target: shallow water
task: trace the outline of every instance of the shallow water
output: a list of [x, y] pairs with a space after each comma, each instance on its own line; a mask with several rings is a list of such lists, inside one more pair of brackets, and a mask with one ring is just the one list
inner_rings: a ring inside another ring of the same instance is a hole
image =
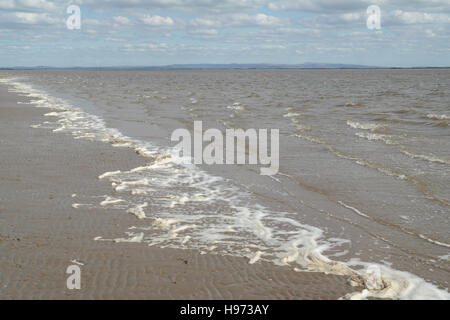
[[[334, 268], [328, 259], [344, 262], [355, 269], [366, 268], [373, 262], [382, 268], [383, 277], [397, 280], [404, 277], [410, 280], [415, 276], [397, 273], [392, 269], [407, 271], [445, 289], [449, 287], [450, 215], [450, 70], [224, 70], [217, 71], [17, 71], [8, 73], [17, 82], [31, 84], [40, 105], [53, 107], [56, 111], [48, 116], [48, 122], [35, 127], [73, 133], [74, 137], [102, 140], [118, 147], [131, 147], [148, 159], [148, 166], [125, 172], [107, 173], [100, 178], [112, 181], [111, 193], [99, 201], [98, 206], [120, 208], [138, 218], [120, 241], [135, 241], [163, 247], [196, 248], [204, 252], [247, 256], [252, 264], [261, 259], [302, 269], [346, 273], [345, 267]], [[170, 136], [176, 128], [186, 128], [192, 132], [194, 121], [202, 120], [204, 129], [217, 128], [224, 132], [228, 128], [280, 129], [280, 170], [278, 176], [259, 176], [259, 166], [234, 165], [185, 166], [174, 151]], [[426, 297], [424, 287], [417, 286]], [[398, 296], [408, 297], [405, 291]]]

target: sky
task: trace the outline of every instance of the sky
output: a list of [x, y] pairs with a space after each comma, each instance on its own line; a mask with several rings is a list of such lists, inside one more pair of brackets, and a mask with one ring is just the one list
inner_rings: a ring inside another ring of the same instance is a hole
[[[354, 64], [403, 67], [418, 66], [450, 66], [450, 0], [174, 0], [84, 0], [62, 1], [36, 0], [0, 0], [0, 67], [27, 66], [50, 66], [59, 67], [82, 66], [154, 66], [174, 64], [218, 63], [258, 63], [297, 64], [309, 62]], [[74, 22], [67, 10], [71, 4], [80, 7], [81, 28], [69, 29], [66, 21]], [[374, 28], [376, 24], [367, 24], [367, 20], [374, 22], [378, 16], [367, 8], [372, 5], [379, 6], [380, 28]]]

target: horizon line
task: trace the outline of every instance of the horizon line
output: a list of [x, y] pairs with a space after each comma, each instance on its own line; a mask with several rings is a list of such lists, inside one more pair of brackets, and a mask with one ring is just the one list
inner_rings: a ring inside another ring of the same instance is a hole
[[306, 62], [307, 63], [293, 64], [261, 63], [201, 63], [179, 64], [155, 65], [118, 65], [96, 66], [48, 66], [44, 65], [26, 66], [0, 66], [0, 70], [66, 70], [85, 69], [134, 70], [157, 69], [161, 70], [188, 69], [448, 69], [450, 66], [379, 66], [352, 64], [339, 63]]

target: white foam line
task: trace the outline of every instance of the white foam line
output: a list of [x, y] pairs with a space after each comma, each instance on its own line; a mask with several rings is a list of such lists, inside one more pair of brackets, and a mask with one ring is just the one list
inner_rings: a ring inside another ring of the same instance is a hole
[[249, 264], [253, 264], [257, 262], [261, 257], [263, 253], [260, 251], [258, 251], [250, 258], [249, 263]]
[[101, 180], [107, 177], [113, 176], [121, 173], [121, 171], [119, 170], [117, 171], [111, 172], [107, 172], [99, 176], [98, 178]]
[[449, 120], [450, 118], [450, 116], [442, 114], [443, 115], [433, 114], [429, 114], [428, 113], [427, 118], [431, 119], [444, 120]]
[[371, 218], [367, 215], [363, 213], [357, 209], [348, 205], [341, 201], [338, 201], [338, 203], [346, 208], [351, 210], [361, 216], [369, 219]]
[[122, 238], [114, 239], [113, 241], [117, 243], [140, 243], [143, 241], [144, 237], [144, 233], [135, 234], [133, 233], [126, 233], [131, 237], [129, 238]]
[[78, 262], [78, 261], [74, 259], [75, 260], [71, 260], [71, 262], [81, 266], [84, 266], [84, 263]]
[[434, 240], [433, 240], [429, 238], [424, 235], [420, 234], [418, 234], [419, 237], [431, 243], [441, 246], [445, 247], [450, 248], [450, 244], [445, 243]]
[[121, 203], [126, 202], [125, 200], [121, 199], [117, 199], [112, 197], [106, 196], [105, 200], [100, 203], [101, 206], [106, 206], [108, 205]]
[[128, 209], [127, 212], [128, 213], [135, 215], [138, 219], [145, 219], [146, 217], [145, 213], [143, 209], [147, 207], [148, 205], [148, 203], [146, 202], [143, 204], [137, 205], [136, 207]]
[[[416, 235], [425, 240], [431, 243], [441, 246], [450, 248], [450, 244], [445, 243], [434, 240], [427, 237], [425, 235], [413, 233], [413, 232], [406, 230], [403, 228], [401, 228], [401, 230], [409, 234], [416, 236]], [[347, 208], [353, 211], [359, 215], [369, 219], [371, 219], [370, 216], [366, 215], [357, 209], [348, 205], [341, 201], [338, 201], [338, 203]]]
[[83, 206], [90, 207], [88, 206], [92, 206], [92, 204], [84, 204], [74, 203], [73, 205], [72, 203], [72, 208], [77, 209]]
[[191, 238], [191, 236], [185, 236], [181, 243], [183, 245], [187, 243]]
[[359, 129], [366, 130], [374, 131], [378, 129], [382, 129], [383, 127], [383, 126], [375, 124], [369, 123], [360, 123], [355, 121], [349, 120], [347, 121], [347, 125], [355, 129]]
[[380, 276], [384, 287], [380, 290], [373, 290], [365, 289], [361, 291], [346, 295], [344, 298], [349, 299], [357, 299], [359, 300], [371, 297], [380, 298], [389, 298], [411, 300], [450, 300], [450, 295], [447, 290], [442, 290], [418, 277], [408, 272], [395, 270], [385, 265], [379, 264], [373, 264], [362, 262], [357, 259], [352, 259], [347, 264], [351, 266], [363, 266], [363, 270], [359, 270], [362, 276], [362, 280], [366, 282], [371, 279], [369, 270], [375, 268], [379, 270]]
[[450, 161], [442, 159], [439, 158], [433, 155], [427, 155], [417, 154], [410, 152], [404, 148], [402, 148], [401, 152], [408, 156], [412, 157], [410, 158], [415, 158], [420, 159], [431, 162], [443, 164], [450, 164]]
[[448, 255], [439, 256], [438, 258], [441, 260], [445, 260], [450, 261], [450, 254], [446, 254]]

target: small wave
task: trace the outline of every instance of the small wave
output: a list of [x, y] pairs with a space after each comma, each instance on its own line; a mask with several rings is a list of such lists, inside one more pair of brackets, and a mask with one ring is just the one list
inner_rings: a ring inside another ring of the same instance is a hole
[[311, 126], [306, 125], [299, 123], [295, 123], [294, 125], [296, 133], [297, 132], [308, 132], [312, 131], [312, 130]]
[[441, 159], [433, 155], [426, 155], [413, 153], [409, 151], [404, 148], [402, 148], [401, 152], [406, 155], [412, 158], [415, 158], [425, 160], [431, 162], [443, 164], [450, 164], [450, 161], [448, 160]]
[[379, 117], [375, 119], [375, 121], [386, 122], [398, 123], [405, 124], [418, 125], [422, 125], [426, 123], [422, 121], [419, 121], [410, 120], [394, 118], [387, 116], [382, 116], [384, 117]]
[[440, 121], [432, 125], [435, 127], [448, 127], [450, 122], [446, 120], [442, 120], [444, 121]]
[[441, 260], [443, 260], [450, 261], [450, 254], [446, 254], [448, 255], [439, 256], [438, 258]]
[[350, 103], [346, 103], [345, 106], [346, 107], [363, 107], [364, 105], [363, 103], [359, 102], [348, 102]]
[[450, 120], [450, 116], [442, 114], [443, 115], [435, 114], [429, 114], [428, 113], [427, 118], [431, 119], [440, 120]]
[[[313, 143], [324, 145], [329, 151], [338, 157], [344, 159], [356, 162], [357, 164], [371, 168], [376, 170], [388, 176], [391, 176], [401, 180], [412, 182], [418, 190], [431, 200], [436, 201], [446, 206], [450, 206], [450, 204], [448, 200], [440, 198], [427, 188], [425, 184], [416, 178], [403, 173], [393, 169], [387, 168], [371, 162], [342, 152], [331, 146], [325, 141], [316, 137], [302, 134], [294, 134], [293, 136], [309, 141]], [[401, 146], [402, 150], [405, 150], [403, 146]]]
[[354, 121], [348, 120], [347, 123], [347, 125], [355, 129], [369, 130], [373, 132], [384, 130], [386, 127], [381, 125], [370, 123], [362, 123]]
[[388, 135], [379, 134], [373, 133], [362, 132], [358, 132], [354, 134], [360, 138], [364, 138], [370, 141], [381, 141], [388, 145], [397, 145], [397, 143], [396, 142], [392, 140], [392, 136]]
[[353, 207], [348, 205], [341, 201], [338, 201], [339, 205], [340, 204], [344, 207], [351, 210], [357, 214], [361, 216], [366, 218], [370, 218], [369, 216], [363, 213], [359, 210]]
[[227, 106], [227, 109], [229, 109], [237, 111], [242, 111], [246, 109], [246, 107], [239, 102], [236, 102], [231, 105]]
[[105, 200], [100, 203], [101, 206], [104, 206], [116, 204], [126, 202], [125, 200], [112, 197], [109, 196], [105, 196]]
[[138, 219], [145, 219], [146, 217], [146, 213], [145, 215], [144, 208], [145, 208], [149, 205], [148, 204], [146, 201], [145, 203], [137, 205], [134, 207], [127, 210], [127, 213], [135, 215]]
[[301, 117], [302, 115], [298, 113], [294, 112], [288, 112], [288, 113], [283, 115], [283, 117], [290, 118], [297, 117]]
[[413, 179], [401, 173], [388, 168], [386, 168], [366, 160], [353, 156], [347, 154], [338, 150], [332, 146], [331, 146], [325, 141], [316, 137], [307, 135], [299, 134], [295, 134], [294, 136], [298, 137], [305, 140], [318, 144], [324, 145], [328, 150], [330, 152], [336, 156], [340, 158], [352, 161], [359, 165], [374, 169], [389, 176], [397, 178], [401, 180], [409, 180], [413, 181]]
[[[405, 228], [388, 223], [377, 218], [377, 222], [389, 226], [396, 228], [410, 235], [412, 235], [420, 238], [436, 245], [444, 247], [450, 248], [450, 244], [449, 244], [439, 241], [432, 239], [422, 234], [414, 232]], [[346, 208], [351, 210], [357, 214], [368, 219], [372, 219], [371, 217], [363, 213], [359, 210], [353, 207], [348, 205], [342, 201], [338, 201], [339, 204]]]
[[[398, 145], [402, 153], [412, 158], [420, 159], [425, 160], [431, 162], [443, 164], [450, 164], [450, 161], [438, 158], [437, 156], [432, 155], [428, 155], [418, 154], [408, 151], [405, 146], [400, 145], [394, 141], [392, 136], [374, 133], [360, 132], [354, 134], [360, 138], [364, 138], [370, 141], [381, 141], [388, 145]], [[373, 124], [369, 123], [360, 123], [352, 121], [347, 121], [347, 124], [351, 127], [357, 129], [369, 130], [373, 132], [379, 130], [384, 127]]]
[[435, 240], [428, 237], [422, 234], [418, 234], [419, 237], [431, 243], [435, 244], [439, 246], [450, 248], [450, 244]]
[[417, 110], [411, 109], [403, 109], [399, 110], [395, 110], [391, 112], [393, 113], [402, 115], [405, 114], [417, 114], [418, 112]]
[[284, 113], [283, 117], [291, 119], [291, 122], [296, 132], [307, 132], [312, 131], [312, 130], [311, 126], [303, 123], [300, 121], [307, 118], [307, 116], [296, 112], [293, 112], [293, 109], [294, 108], [290, 107], [286, 109], [289, 112], [285, 114]]
[[301, 134], [294, 134], [294, 136], [314, 143], [319, 144], [325, 145], [326, 143], [325, 141], [319, 138], [313, 136]]

